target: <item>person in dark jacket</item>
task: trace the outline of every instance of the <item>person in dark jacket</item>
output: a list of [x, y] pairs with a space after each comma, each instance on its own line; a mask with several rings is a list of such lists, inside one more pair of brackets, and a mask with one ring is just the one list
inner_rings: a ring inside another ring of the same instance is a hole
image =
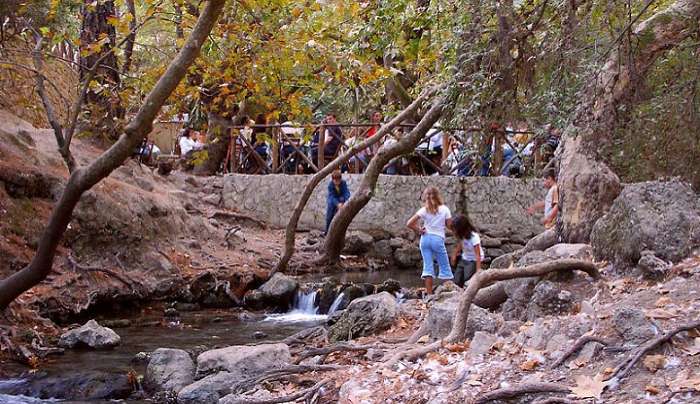
[[325, 233], [327, 233], [333, 218], [338, 211], [343, 208], [344, 204], [350, 199], [350, 192], [347, 183], [342, 178], [341, 170], [335, 170], [332, 174], [332, 179], [328, 185], [328, 189]]

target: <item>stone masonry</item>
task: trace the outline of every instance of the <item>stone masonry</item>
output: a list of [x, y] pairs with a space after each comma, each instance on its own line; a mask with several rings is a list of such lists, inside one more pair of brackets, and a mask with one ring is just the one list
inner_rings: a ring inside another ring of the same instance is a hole
[[[468, 213], [475, 225], [489, 236], [527, 239], [543, 230], [539, 215], [529, 216], [525, 210], [529, 205], [544, 198], [545, 190], [540, 179], [521, 180], [503, 177], [403, 176], [391, 176], [381, 175], [378, 181], [375, 195], [353, 221], [350, 230], [376, 231], [382, 230], [396, 235], [402, 233], [409, 217], [421, 207], [421, 191], [428, 186], [436, 186], [441, 190], [446, 204], [455, 213]], [[225, 206], [243, 212], [277, 227], [285, 227], [299, 197], [309, 177], [304, 175], [250, 175], [232, 174], [224, 177], [223, 201]], [[328, 180], [324, 180], [315, 190], [299, 222], [299, 229], [323, 229], [324, 224], [326, 191]], [[351, 193], [357, 188], [361, 180], [361, 175], [344, 174], [344, 178], [348, 183]]]

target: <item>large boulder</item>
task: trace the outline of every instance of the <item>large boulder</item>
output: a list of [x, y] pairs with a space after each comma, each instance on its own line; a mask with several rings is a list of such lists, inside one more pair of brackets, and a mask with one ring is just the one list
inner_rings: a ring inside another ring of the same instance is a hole
[[261, 373], [267, 370], [283, 367], [291, 362], [291, 358], [289, 347], [285, 344], [279, 343], [277, 344], [264, 344], [252, 346], [234, 346], [207, 351], [200, 354], [197, 358], [197, 363], [196, 374], [198, 378], [220, 371], [228, 371], [233, 379], [239, 379]]
[[185, 387], [178, 393], [177, 400], [178, 404], [217, 404], [220, 398], [230, 393], [231, 389], [239, 380], [234, 377], [232, 373], [226, 371], [222, 371], [208, 376], [193, 383]]
[[275, 308], [281, 310], [287, 310], [291, 305], [299, 285], [295, 279], [281, 273], [276, 273], [258, 289], [247, 292], [244, 298], [244, 304], [251, 309], [261, 309], [269, 307]]
[[94, 320], [89, 320], [87, 323], [80, 327], [69, 331], [61, 335], [59, 341], [59, 346], [65, 348], [81, 348], [104, 349], [112, 348], [120, 344], [121, 340], [118, 334], [111, 329], [100, 325]]
[[[426, 319], [426, 327], [432, 339], [438, 339], [447, 336], [451, 330], [455, 311], [458, 306], [460, 295], [459, 293], [446, 293], [445, 298], [435, 301], [429, 309]], [[489, 333], [495, 333], [499, 328], [503, 322], [502, 317], [476, 305], [472, 305], [470, 309], [466, 327], [466, 337], [471, 339], [476, 331], [483, 331]]]
[[343, 253], [351, 255], [358, 255], [367, 253], [372, 247], [374, 242], [374, 238], [369, 234], [365, 232], [361, 231], [352, 231], [348, 233], [345, 239], [343, 250]]
[[632, 184], [626, 186], [605, 215], [594, 224], [591, 234], [591, 243], [597, 257], [603, 258], [626, 267], [632, 267], [639, 261], [644, 250], [651, 250], [658, 258], [668, 261], [676, 262], [691, 254], [700, 244], [700, 199], [689, 184], [676, 180], [647, 182]]
[[387, 292], [382, 292], [377, 294], [368, 296], [353, 300], [344, 311], [339, 320], [330, 327], [329, 332], [329, 339], [333, 342], [350, 339], [362, 336], [370, 335], [389, 328], [398, 318], [398, 305], [394, 296]]
[[144, 386], [148, 391], [172, 391], [177, 393], [183, 388], [193, 382], [195, 368], [194, 363], [189, 355], [186, 351], [179, 349], [159, 348], [151, 354], [145, 375]]
[[[15, 383], [0, 383], [0, 395], [7, 394], [14, 396], [27, 396], [48, 399], [52, 402], [59, 400], [83, 401], [122, 399], [128, 398], [135, 389], [126, 373], [109, 373], [98, 371], [75, 371], [73, 372], [62, 372], [56, 375], [50, 375], [44, 372], [40, 372], [19, 380]], [[4, 402], [0, 397], [0, 402]]]

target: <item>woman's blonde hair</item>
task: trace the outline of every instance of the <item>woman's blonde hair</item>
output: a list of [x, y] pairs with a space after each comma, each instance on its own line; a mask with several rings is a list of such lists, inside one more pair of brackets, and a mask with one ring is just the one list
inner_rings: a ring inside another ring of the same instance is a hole
[[425, 189], [422, 196], [427, 211], [432, 214], [436, 214], [438, 212], [438, 208], [443, 205], [443, 201], [439, 190], [435, 187], [432, 186]]

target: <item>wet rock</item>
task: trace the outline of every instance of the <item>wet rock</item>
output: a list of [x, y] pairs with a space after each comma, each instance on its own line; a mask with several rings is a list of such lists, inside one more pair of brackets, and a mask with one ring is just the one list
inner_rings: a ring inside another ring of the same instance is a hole
[[197, 367], [196, 374], [198, 378], [219, 371], [227, 371], [231, 373], [233, 378], [238, 379], [258, 374], [270, 369], [279, 368], [291, 362], [291, 358], [288, 345], [279, 343], [277, 344], [264, 344], [252, 346], [233, 346], [204, 352], [197, 357]]
[[571, 292], [562, 289], [555, 283], [548, 281], [541, 281], [535, 287], [531, 298], [527, 308], [527, 316], [528, 320], [533, 321], [540, 317], [548, 315], [557, 315], [569, 312], [573, 309], [574, 303], [574, 298]]
[[109, 328], [100, 326], [95, 320], [90, 320], [85, 325], [62, 334], [59, 340], [59, 346], [65, 348], [81, 348], [104, 349], [112, 348], [120, 344], [121, 340], [118, 334]]
[[238, 303], [237, 299], [230, 289], [230, 282], [219, 278], [215, 272], [208, 271], [198, 275], [189, 285], [189, 292], [179, 297], [189, 302], [187, 303], [199, 303], [206, 307], [225, 308], [229, 308], [234, 306]]
[[127, 328], [131, 326], [132, 325], [131, 320], [125, 319], [115, 319], [113, 320], [101, 320], [103, 326], [109, 328]]
[[367, 253], [373, 246], [374, 242], [374, 238], [369, 234], [365, 232], [361, 231], [350, 231], [346, 237], [343, 249], [343, 253], [353, 255], [359, 255]]
[[392, 253], [393, 249], [392, 248], [389, 240], [381, 240], [374, 243], [373, 244], [369, 251], [369, 255], [373, 257], [385, 258], [389, 259], [392, 257]]
[[77, 401], [98, 400], [125, 399], [130, 396], [134, 389], [125, 373], [110, 373], [95, 371], [81, 371], [77, 372], [64, 372], [59, 375], [50, 375], [43, 373], [33, 375], [30, 379], [17, 383], [0, 386], [0, 393], [15, 395], [22, 395], [47, 399], [75, 400]]
[[679, 180], [645, 182], [626, 185], [607, 213], [594, 224], [591, 234], [591, 242], [596, 256], [616, 263], [621, 266], [632, 267], [638, 262], [644, 250], [651, 250], [660, 259], [676, 262], [684, 258], [700, 245], [700, 199], [690, 185]]
[[321, 313], [328, 313], [329, 310], [339, 293], [338, 291], [339, 287], [338, 281], [335, 278], [329, 277], [323, 279], [322, 283], [318, 291], [317, 297], [318, 301], [319, 311]]
[[177, 404], [217, 404], [220, 398], [230, 393], [231, 389], [239, 380], [231, 372], [222, 371], [199, 380], [185, 387], [178, 393], [177, 400]]
[[166, 308], [164, 311], [164, 316], [167, 320], [168, 319], [178, 318], [180, 315], [177, 309], [170, 307], [172, 308]]
[[173, 305], [174, 306], [172, 307], [181, 312], [189, 312], [201, 310], [201, 306], [199, 304], [195, 303], [186, 303], [178, 302]]
[[656, 335], [655, 328], [652, 324], [646, 317], [644, 313], [641, 309], [630, 307], [621, 307], [614, 312], [613, 319], [613, 327], [623, 339], [627, 342], [638, 344], [651, 338]]
[[665, 277], [671, 265], [655, 256], [653, 251], [646, 250], [641, 252], [641, 257], [637, 263], [637, 267], [646, 279], [655, 280], [661, 279]]
[[385, 291], [395, 295], [397, 293], [401, 291], [401, 286], [399, 282], [393, 279], [387, 279], [381, 284], [377, 286], [377, 292], [380, 293]]
[[477, 331], [474, 335], [470, 343], [469, 350], [470, 355], [482, 355], [490, 351], [491, 347], [496, 343], [498, 339], [495, 335], [485, 332]]
[[350, 303], [356, 299], [363, 297], [367, 295], [366, 289], [356, 284], [352, 284], [342, 289], [343, 299], [340, 305], [340, 308], [346, 308]]
[[265, 338], [268, 336], [267, 334], [261, 331], [255, 331], [253, 334], [253, 338], [257, 340]]
[[152, 353], [145, 373], [144, 386], [148, 391], [173, 391], [177, 393], [183, 388], [193, 382], [195, 366], [190, 356], [186, 351], [178, 349], [160, 348]]
[[290, 277], [281, 273], [275, 273], [272, 277], [259, 288], [255, 290], [248, 291], [244, 298], [244, 304], [251, 309], [260, 309], [268, 307], [275, 308], [281, 310], [287, 310], [292, 304], [298, 285], [297, 281]]
[[[438, 339], [447, 336], [451, 330], [455, 310], [458, 306], [459, 294], [455, 293], [435, 302], [430, 307], [426, 319], [426, 327], [432, 339]], [[503, 321], [500, 315], [494, 314], [483, 308], [473, 305], [470, 310], [467, 321], [466, 332], [466, 337], [471, 338], [478, 331], [482, 331], [490, 333], [495, 333], [501, 325]]]
[[147, 364], [150, 360], [150, 356], [151, 354], [147, 352], [137, 352], [131, 360], [132, 363], [137, 364]]
[[329, 338], [331, 342], [335, 342], [373, 334], [389, 328], [398, 318], [398, 305], [395, 297], [385, 291], [381, 293], [357, 299], [351, 302], [339, 320], [329, 328]]

